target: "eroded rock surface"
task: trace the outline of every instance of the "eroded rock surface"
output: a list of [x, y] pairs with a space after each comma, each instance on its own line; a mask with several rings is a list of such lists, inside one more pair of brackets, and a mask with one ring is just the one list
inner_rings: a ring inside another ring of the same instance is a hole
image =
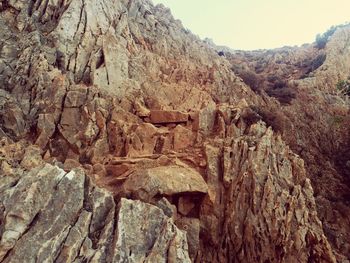
[[166, 196], [178, 195], [182, 193], [195, 194], [206, 194], [208, 190], [207, 184], [199, 173], [191, 169], [187, 168], [172, 166], [161, 166], [154, 168], [148, 169], [141, 171], [137, 171], [128, 177], [126, 181], [123, 185], [123, 193], [142, 200], [149, 199], [149, 200], [157, 195]]
[[[0, 226], [0, 262], [190, 262], [345, 262], [350, 258], [349, 201], [349, 98], [336, 92], [336, 83], [350, 75], [349, 47], [350, 29], [346, 27], [339, 29], [321, 51], [312, 45], [268, 51], [238, 52], [227, 49], [220, 53], [217, 47], [196, 37], [171, 16], [170, 10], [161, 5], [154, 6], [149, 0], [103, 0], [37, 1], [11, 0], [0, 3]], [[242, 68], [255, 74], [242, 75]]]
[[22, 174], [10, 186], [4, 187], [4, 177], [10, 176], [2, 174], [0, 184], [1, 209], [0, 220], [1, 224], [0, 243], [0, 262], [7, 262], [142, 262], [190, 262], [186, 234], [175, 226], [173, 220], [165, 215], [162, 209], [152, 205], [137, 201], [122, 199], [117, 206], [111, 194], [91, 184], [89, 180], [80, 168], [67, 173], [61, 169], [51, 165], [47, 164]]

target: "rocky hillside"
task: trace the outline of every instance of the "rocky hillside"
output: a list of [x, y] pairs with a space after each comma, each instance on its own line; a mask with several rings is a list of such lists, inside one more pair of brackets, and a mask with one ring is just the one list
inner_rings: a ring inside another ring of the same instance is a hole
[[[322, 221], [325, 233], [337, 252], [345, 254], [350, 259], [350, 240], [348, 224], [350, 217], [349, 201], [350, 185], [350, 134], [349, 95], [339, 89], [339, 84], [347, 80], [350, 75], [350, 27], [341, 27], [337, 30], [324, 48], [319, 48], [314, 44], [308, 45], [298, 48], [283, 48], [275, 50], [248, 52], [238, 52], [234, 54], [226, 54], [232, 64], [233, 70], [242, 75], [245, 82], [253, 84], [253, 88], [258, 95], [264, 97], [268, 104], [256, 106], [252, 108], [263, 117], [264, 121], [273, 127], [275, 131], [279, 133], [292, 150], [305, 161], [307, 173], [312, 182], [316, 200], [318, 215]], [[263, 65], [262, 69], [258, 65]]]
[[227, 49], [222, 53], [215, 46], [196, 37], [171, 16], [170, 10], [161, 5], [154, 6], [149, 0], [94, 0], [40, 1], [9, 0], [0, 2], [0, 110], [0, 262], [347, 262], [350, 257], [350, 118], [348, 97], [337, 90], [337, 84], [350, 76], [350, 28], [344, 27], [337, 30], [323, 49], [312, 45], [267, 51], [244, 52]]

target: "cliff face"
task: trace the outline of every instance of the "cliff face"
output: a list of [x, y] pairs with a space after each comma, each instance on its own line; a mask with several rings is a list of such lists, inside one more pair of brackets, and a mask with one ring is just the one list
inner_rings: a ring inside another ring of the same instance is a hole
[[[0, 133], [1, 139], [0, 202], [0, 262], [23, 262], [24, 258], [30, 261], [87, 262], [333, 262], [350, 259], [349, 202], [349, 101], [335, 92], [337, 82], [346, 78], [350, 71], [349, 50], [350, 29], [345, 28], [337, 31], [323, 51], [308, 45], [299, 49], [286, 49], [264, 52], [234, 52], [219, 56], [215, 47], [199, 39], [183, 28], [180, 21], [174, 19], [164, 6], [153, 6], [148, 0], [127, 1], [122, 0], [8, 1], [0, 3], [0, 30], [3, 37], [0, 41]], [[257, 80], [252, 82], [244, 74], [249, 70]]]
[[164, 262], [168, 261], [179, 262], [190, 262], [187, 250], [187, 243], [186, 234], [175, 226], [173, 220], [165, 214], [161, 208], [138, 201], [122, 199], [116, 204], [111, 194], [92, 185], [82, 170], [77, 170], [66, 173], [62, 169], [46, 164], [45, 166], [36, 168], [28, 172], [23, 171], [20, 175], [10, 178], [6, 175], [1, 177], [1, 197], [4, 213], [1, 217], [2, 227], [2, 234], [0, 246], [0, 262], [25, 262], [29, 260], [35, 262], [123, 262], [127, 260], [133, 262]]
[[[227, 53], [227, 57], [230, 61], [234, 70], [244, 78], [254, 76], [252, 77], [262, 83], [255, 92], [270, 102], [264, 105], [260, 104], [255, 108], [274, 129], [280, 133], [282, 137], [295, 153], [299, 155], [306, 163], [307, 176], [311, 179], [315, 194], [318, 216], [322, 220], [324, 231], [336, 250], [350, 258], [350, 237], [348, 233], [349, 211], [349, 181], [350, 137], [349, 97], [341, 93], [337, 88], [338, 82], [349, 79], [350, 73], [349, 49], [350, 31], [348, 26], [337, 30], [324, 49], [319, 49], [313, 45], [306, 45], [300, 48], [282, 48], [277, 50], [265, 51]], [[275, 97], [280, 103], [273, 99], [270, 97]], [[245, 81], [249, 82], [250, 78]]]

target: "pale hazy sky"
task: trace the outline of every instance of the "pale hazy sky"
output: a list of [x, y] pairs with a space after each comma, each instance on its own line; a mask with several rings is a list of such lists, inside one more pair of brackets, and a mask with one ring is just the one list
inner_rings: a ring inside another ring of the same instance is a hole
[[213, 39], [216, 44], [228, 46], [235, 49], [248, 49], [271, 48], [280, 47], [286, 45], [299, 45], [313, 42], [317, 33], [322, 33], [327, 30], [330, 26], [343, 23], [350, 20], [350, 0], [151, 0], [155, 3], [162, 3], [171, 9], [174, 16], [182, 21], [184, 26], [202, 38], [208, 37]]

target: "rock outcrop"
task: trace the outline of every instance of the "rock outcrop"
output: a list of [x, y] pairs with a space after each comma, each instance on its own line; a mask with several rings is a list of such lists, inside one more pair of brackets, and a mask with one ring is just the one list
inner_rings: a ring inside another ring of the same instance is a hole
[[228, 49], [220, 53], [215, 46], [196, 37], [171, 16], [170, 10], [161, 5], [154, 6], [149, 0], [99, 0], [39, 1], [9, 0], [0, 3], [0, 111], [0, 262], [345, 262], [350, 258], [349, 203], [349, 102], [347, 97], [336, 92], [336, 83], [350, 75], [349, 49], [350, 29], [345, 27], [337, 31], [323, 50], [310, 45], [269, 51], [237, 52]]
[[178, 229], [171, 218], [167, 217], [161, 208], [138, 201], [121, 199], [117, 206], [112, 195], [92, 184], [81, 169], [73, 170], [67, 173], [57, 167], [47, 164], [16, 176], [2, 175], [0, 182], [1, 211], [0, 218], [1, 225], [0, 242], [0, 262], [191, 262], [189, 257], [186, 233]]
[[159, 166], [159, 167], [148, 169], [141, 171], [137, 171], [130, 175], [123, 185], [123, 193], [125, 194], [141, 200], [149, 200], [156, 196], [169, 196], [178, 195], [183, 193], [194, 194], [206, 194], [208, 190], [207, 184], [199, 173], [191, 169], [173, 166]]
[[[341, 92], [337, 87], [341, 81], [349, 79], [350, 74], [349, 45], [350, 27], [338, 27], [323, 50], [313, 45], [307, 45], [297, 48], [283, 48], [269, 51], [241, 52], [235, 54], [225, 53], [235, 69], [238, 63], [244, 68], [243, 72], [251, 72], [243, 76], [255, 76], [254, 80], [260, 80], [261, 84], [256, 92], [270, 103], [253, 106], [253, 110], [259, 114], [265, 122], [272, 126], [275, 132], [279, 132], [284, 140], [305, 162], [307, 172], [314, 189], [318, 214], [323, 223], [323, 228], [332, 245], [339, 254], [344, 254], [346, 258], [350, 258], [350, 238], [348, 226], [350, 212], [349, 207], [349, 170], [346, 164], [350, 157], [350, 132], [349, 97]], [[278, 101], [270, 98], [266, 95], [276, 97]]]

